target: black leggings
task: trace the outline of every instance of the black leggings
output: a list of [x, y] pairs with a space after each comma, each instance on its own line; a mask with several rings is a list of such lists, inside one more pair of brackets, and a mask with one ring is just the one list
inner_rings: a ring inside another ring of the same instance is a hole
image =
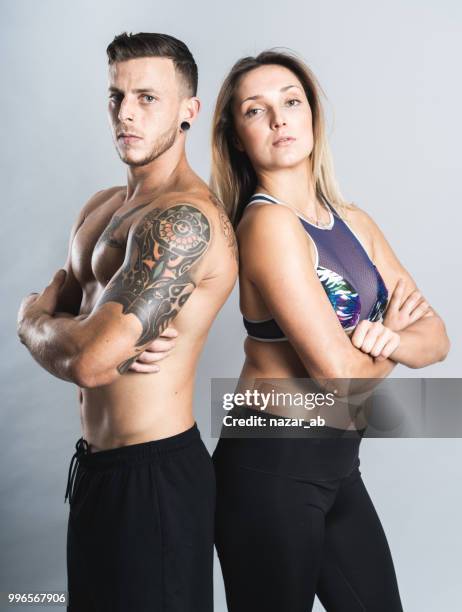
[[217, 481], [216, 546], [222, 568], [229, 612], [307, 612], [312, 609], [315, 593], [328, 612], [403, 612], [392, 559], [384, 531], [360, 474], [358, 454], [360, 439], [355, 433], [351, 439], [220, 439], [213, 457]]

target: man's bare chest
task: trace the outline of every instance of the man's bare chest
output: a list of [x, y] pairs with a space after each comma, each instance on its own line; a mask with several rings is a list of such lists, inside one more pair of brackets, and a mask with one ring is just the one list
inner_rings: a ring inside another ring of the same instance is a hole
[[76, 233], [72, 246], [72, 267], [76, 278], [84, 291], [89, 284], [94, 285], [95, 281], [105, 287], [123, 263], [125, 257], [128, 233], [131, 226], [141, 214], [142, 209], [148, 206], [149, 202], [128, 209], [106, 206], [92, 212], [85, 220]]

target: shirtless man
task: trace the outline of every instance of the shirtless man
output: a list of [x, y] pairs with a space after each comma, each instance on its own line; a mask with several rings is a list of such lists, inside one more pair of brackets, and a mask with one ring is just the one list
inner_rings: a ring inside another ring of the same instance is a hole
[[[18, 335], [36, 360], [51, 373], [81, 387], [81, 417], [83, 433], [70, 466], [68, 488], [70, 507], [67, 546], [69, 608], [72, 612], [168, 610], [182, 612], [212, 612], [214, 475], [210, 457], [202, 442], [193, 417], [192, 404], [196, 364], [212, 322], [234, 286], [237, 275], [237, 254], [233, 231], [226, 215], [203, 181], [191, 169], [185, 157], [185, 133], [198, 114], [197, 69], [193, 58], [185, 44], [165, 34], [118, 35], [107, 49], [109, 60], [109, 117], [118, 154], [127, 165], [127, 186], [101, 190], [83, 207], [72, 229], [67, 262], [41, 294], [31, 294], [23, 300], [18, 316]], [[173, 319], [178, 336], [160, 372], [154, 374], [147, 349], [173, 342], [161, 337]]]

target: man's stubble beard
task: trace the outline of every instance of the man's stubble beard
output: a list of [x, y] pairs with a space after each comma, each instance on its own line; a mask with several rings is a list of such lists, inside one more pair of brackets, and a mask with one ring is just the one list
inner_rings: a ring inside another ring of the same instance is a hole
[[122, 155], [118, 147], [116, 147], [121, 161], [132, 167], [140, 167], [150, 163], [159, 157], [171, 148], [175, 142], [177, 137], [177, 126], [174, 124], [157, 139], [151, 152], [143, 159], [136, 161], [131, 161]]

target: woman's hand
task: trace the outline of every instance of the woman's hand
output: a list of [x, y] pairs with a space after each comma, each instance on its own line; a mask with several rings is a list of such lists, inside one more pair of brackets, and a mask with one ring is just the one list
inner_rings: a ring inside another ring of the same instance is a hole
[[404, 279], [400, 278], [393, 292], [382, 323], [388, 328], [396, 332], [401, 331], [424, 316], [431, 311], [431, 307], [425, 300], [419, 291], [416, 289], [403, 301], [405, 285]]
[[383, 322], [373, 322], [366, 320], [361, 321], [355, 329], [351, 337], [351, 342], [355, 347], [372, 356], [378, 361], [382, 361], [390, 357], [400, 344], [400, 337], [399, 332], [406, 328], [431, 312], [431, 307], [425, 300], [420, 292], [416, 289], [404, 300], [405, 280], [400, 278], [391, 296]]
[[357, 348], [373, 357], [378, 361], [382, 361], [388, 358], [396, 349], [400, 343], [400, 335], [380, 322], [372, 322], [366, 319], [360, 322], [355, 329], [351, 337], [352, 344]]
[[178, 337], [178, 332], [172, 327], [167, 327], [160, 336], [153, 341], [138, 357], [132, 364], [128, 370], [131, 371], [145, 373], [155, 373], [160, 371], [160, 368], [157, 364], [157, 362], [167, 357], [175, 345], [174, 338]]

